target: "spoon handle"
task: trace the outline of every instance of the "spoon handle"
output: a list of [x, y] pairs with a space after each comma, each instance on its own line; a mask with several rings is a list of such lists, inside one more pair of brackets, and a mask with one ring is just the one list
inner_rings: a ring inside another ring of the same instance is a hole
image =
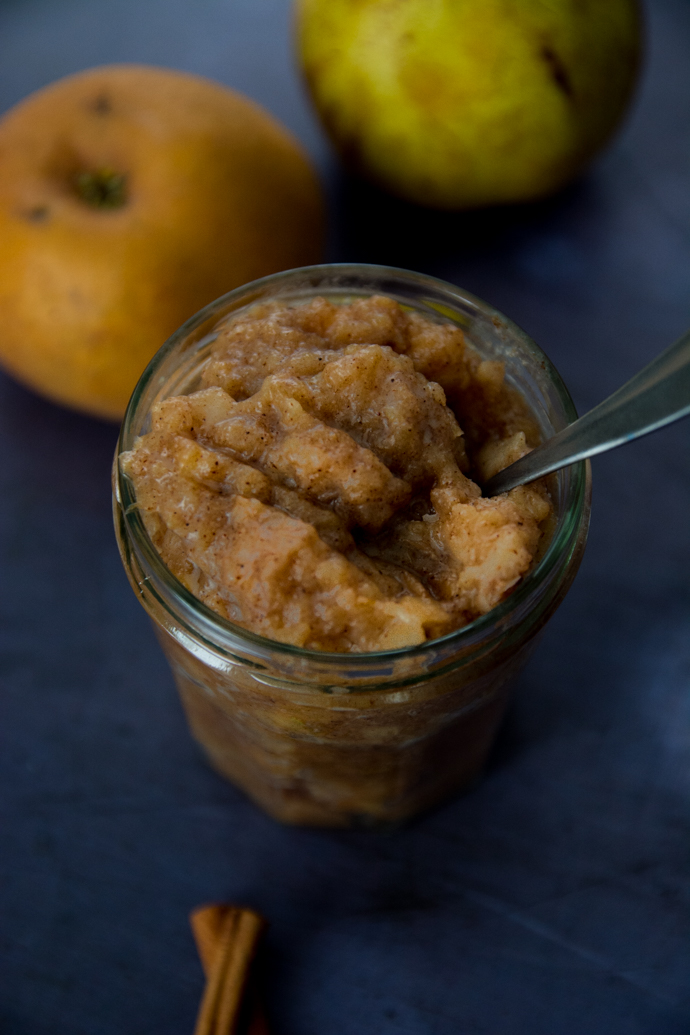
[[690, 414], [690, 332], [688, 332], [604, 401], [534, 450], [491, 478], [483, 487], [483, 496], [496, 495], [556, 470], [638, 438]]

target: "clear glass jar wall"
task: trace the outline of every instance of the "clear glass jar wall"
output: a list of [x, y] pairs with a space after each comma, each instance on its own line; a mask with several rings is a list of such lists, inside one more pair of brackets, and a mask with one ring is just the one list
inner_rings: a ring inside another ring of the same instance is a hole
[[[327, 654], [270, 641], [226, 621], [195, 598], [167, 569], [150, 541], [137, 508], [133, 487], [114, 464], [115, 526], [128, 578], [152, 620], [173, 672], [192, 731], [214, 768], [240, 787], [265, 810], [283, 822], [323, 826], [374, 825], [402, 822], [471, 782], [481, 771], [508, 699], [510, 680], [525, 662], [541, 629], [564, 597], [579, 566], [587, 534], [590, 492], [589, 469], [584, 462], [556, 473], [550, 482], [556, 517], [549, 541], [534, 567], [503, 603], [468, 626], [435, 640], [400, 650], [363, 654]], [[269, 299], [298, 303], [320, 294], [336, 302], [382, 293], [430, 318], [461, 325], [469, 344], [485, 358], [504, 361], [507, 379], [527, 400], [545, 439], [577, 417], [563, 381], [539, 348], [513, 323], [481, 301], [451, 285], [415, 273], [375, 266], [333, 265], [296, 270], [266, 278], [227, 294], [189, 320], [155, 356], [137, 386], [123, 423], [117, 454], [132, 448], [137, 437], [148, 429], [152, 404], [163, 398], [194, 390], [218, 323], [244, 308]]]

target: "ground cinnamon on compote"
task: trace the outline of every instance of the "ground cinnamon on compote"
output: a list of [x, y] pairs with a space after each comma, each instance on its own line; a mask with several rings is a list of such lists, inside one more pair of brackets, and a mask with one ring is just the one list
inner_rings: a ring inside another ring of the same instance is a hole
[[459, 327], [430, 320], [381, 295], [341, 304], [318, 297], [305, 304], [266, 303], [242, 312], [222, 325], [196, 392], [166, 399], [153, 410], [152, 427], [119, 462], [132, 481], [147, 530], [166, 564], [185, 586], [224, 618], [273, 640], [325, 651], [376, 651], [414, 645], [461, 627], [499, 604], [530, 568], [552, 506], [545, 488], [538, 483], [485, 499], [472, 476], [482, 482], [525, 453], [539, 441], [535, 425], [522, 398], [504, 383], [503, 364], [481, 359], [466, 343]]

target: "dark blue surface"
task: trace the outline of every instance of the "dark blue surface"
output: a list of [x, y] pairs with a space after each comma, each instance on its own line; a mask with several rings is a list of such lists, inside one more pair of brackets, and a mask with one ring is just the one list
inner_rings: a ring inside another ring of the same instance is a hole
[[[262, 964], [265, 998], [275, 1035], [679, 1035], [690, 1032], [690, 421], [594, 461], [595, 501], [590, 542], [580, 575], [524, 675], [483, 784], [395, 835], [282, 829], [209, 771], [187, 734], [170, 675], [121, 569], [111, 530], [108, 476], [116, 429], [54, 408], [3, 378], [0, 382], [0, 499], [2, 542], [2, 976], [0, 1030], [5, 1035], [183, 1035], [192, 1031], [203, 979], [187, 923], [187, 910], [207, 900], [246, 902], [266, 915], [271, 925]], [[624, 131], [586, 179], [544, 205], [453, 218], [412, 209], [340, 179], [300, 91], [288, 45], [288, 6], [281, 0], [6, 0], [0, 4], [0, 109], [62, 74], [105, 61], [138, 60], [207, 73], [258, 98], [297, 133], [318, 161], [332, 200], [331, 259], [391, 262], [445, 277], [482, 296], [517, 321], [546, 349], [565, 378], [581, 411], [598, 402], [690, 325], [690, 3], [659, 0], [648, 7], [650, 49], [637, 105]]]

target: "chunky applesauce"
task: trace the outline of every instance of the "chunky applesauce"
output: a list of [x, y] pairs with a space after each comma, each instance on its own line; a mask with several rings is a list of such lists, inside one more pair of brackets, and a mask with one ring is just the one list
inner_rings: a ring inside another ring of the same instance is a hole
[[119, 462], [132, 480], [147, 531], [167, 566], [192, 593], [223, 617], [264, 637], [306, 648], [334, 652], [369, 652], [415, 645], [457, 629], [492, 609], [510, 593], [532, 564], [552, 508], [546, 489], [537, 482], [494, 498], [483, 498], [479, 485], [538, 442], [536, 425], [520, 395], [505, 383], [502, 362], [484, 360], [466, 344], [460, 327], [423, 317], [382, 295], [340, 304], [318, 297], [304, 304], [265, 303], [241, 312], [221, 326], [195, 391], [163, 400], [153, 409], [151, 428]]

